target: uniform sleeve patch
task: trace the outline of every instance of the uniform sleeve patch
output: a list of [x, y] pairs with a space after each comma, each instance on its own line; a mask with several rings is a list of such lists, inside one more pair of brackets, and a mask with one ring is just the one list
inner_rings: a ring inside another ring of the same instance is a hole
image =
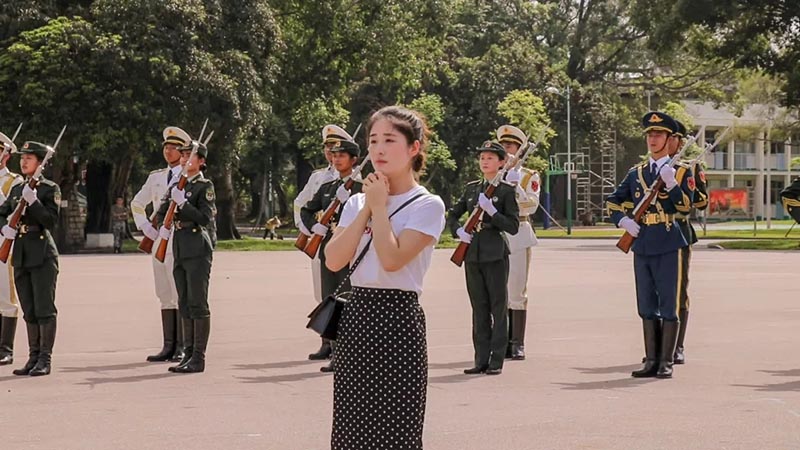
[[702, 183], [706, 184], [706, 176], [704, 171], [700, 171], [699, 174], [700, 179]]
[[531, 180], [531, 188], [534, 192], [539, 190], [539, 183], [535, 180]]
[[690, 190], [693, 191], [696, 189], [696, 185], [695, 180], [693, 177], [689, 177], [687, 180], [687, 184]]
[[207, 201], [214, 201], [215, 197], [215, 195], [213, 187], [209, 187], [206, 191], [206, 195], [205, 196]]

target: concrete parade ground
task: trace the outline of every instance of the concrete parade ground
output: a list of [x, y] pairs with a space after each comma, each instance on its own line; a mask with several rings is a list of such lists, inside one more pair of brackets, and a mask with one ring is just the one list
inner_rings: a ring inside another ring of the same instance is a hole
[[[452, 250], [436, 250], [422, 299], [427, 318], [430, 375], [425, 430], [426, 450], [628, 449], [800, 449], [800, 292], [798, 253], [712, 250], [698, 247], [693, 254], [691, 290], [692, 304], [686, 346], [687, 365], [676, 366], [673, 380], [634, 379], [629, 376], [643, 355], [641, 323], [635, 311], [632, 257], [616, 250], [613, 240], [540, 240], [532, 265], [526, 361], [507, 362], [501, 377], [463, 375], [461, 370], [471, 366], [470, 311], [462, 270], [448, 262]], [[141, 254], [61, 256], [57, 299], [59, 322], [51, 376], [36, 378], [12, 376], [11, 371], [26, 362], [27, 342], [22, 322], [17, 331], [15, 364], [0, 368], [0, 447], [4, 450], [41, 449], [204, 449], [322, 450], [329, 448], [332, 407], [332, 375], [319, 373], [320, 362], [306, 361], [307, 354], [318, 349], [319, 338], [303, 326], [313, 305], [309, 259], [300, 252], [216, 252], [211, 284], [212, 327], [205, 374], [170, 375], [167, 363], [146, 363], [145, 357], [161, 349], [161, 328], [149, 257]]]

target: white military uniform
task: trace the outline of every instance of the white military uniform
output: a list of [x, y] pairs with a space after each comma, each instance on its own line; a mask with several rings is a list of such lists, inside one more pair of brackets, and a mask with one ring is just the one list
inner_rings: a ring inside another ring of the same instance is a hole
[[[300, 210], [311, 200], [322, 185], [339, 178], [339, 174], [333, 166], [329, 165], [327, 168], [315, 170], [311, 175], [304, 187], [295, 199], [293, 205], [294, 221], [300, 232], [309, 236], [312, 234], [309, 230], [305, 229], [300, 216]], [[322, 131], [323, 144], [332, 143], [337, 143], [342, 140], [347, 140], [351, 141], [354, 139], [343, 129], [335, 125], [326, 125]], [[318, 254], [312, 261], [312, 279], [315, 301], [322, 302], [321, 283], [321, 263]]]
[[[538, 172], [523, 167], [520, 171], [521, 178], [516, 188], [516, 198], [519, 209], [520, 223], [518, 233], [514, 235], [506, 234], [509, 247], [508, 307], [512, 310], [526, 310], [528, 301], [527, 286], [531, 261], [531, 250], [538, 242], [529, 220], [529, 216], [535, 213], [539, 206], [540, 178]], [[497, 137], [502, 141], [505, 135], [507, 140], [523, 144], [527, 143], [527, 138], [522, 131], [515, 127], [506, 125], [501, 127], [497, 131]]]
[[[19, 304], [14, 284], [13, 269], [10, 258], [8, 264], [0, 263], [0, 315], [4, 317], [18, 317], [19, 311]], [[22, 176], [11, 172], [4, 166], [0, 171], [0, 204], [4, 203], [10, 192], [12, 187], [25, 181]], [[0, 246], [5, 239], [0, 235]], [[9, 257], [13, 258], [13, 254]]]
[[[169, 187], [178, 181], [182, 168], [179, 164], [174, 167], [159, 169], [152, 171], [144, 184], [131, 201], [131, 210], [137, 229], [142, 230], [146, 223], [151, 222], [151, 218], [146, 215], [146, 206], [152, 204], [153, 216], [158, 210], [163, 200], [167, 202], [166, 195]], [[174, 262], [172, 249], [172, 245], [167, 245], [166, 255], [163, 263], [154, 258], [156, 251], [153, 251], [152, 262], [156, 294], [161, 304], [161, 309], [178, 309], [178, 295], [173, 275]], [[188, 143], [192, 139], [184, 131], [174, 127], [170, 127], [164, 130], [164, 137], [166, 141], [171, 134], [177, 135]], [[161, 239], [157, 238], [153, 245], [154, 249], [158, 248]]]

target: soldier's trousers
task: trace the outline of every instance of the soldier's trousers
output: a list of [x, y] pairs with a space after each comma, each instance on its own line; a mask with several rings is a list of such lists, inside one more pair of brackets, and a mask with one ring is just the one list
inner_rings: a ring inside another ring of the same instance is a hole
[[532, 249], [530, 247], [516, 250], [509, 255], [508, 301], [508, 308], [512, 310], [526, 310], [528, 301], [527, 288], [527, 284], [530, 271]]
[[691, 245], [683, 249], [682, 256], [682, 265], [681, 276], [682, 274], [681, 284], [679, 308], [680, 311], [689, 311], [690, 301], [688, 292], [689, 278], [689, 273], [692, 250]]
[[319, 304], [323, 299], [322, 295], [321, 270], [321, 263], [319, 255], [312, 260], [311, 268], [314, 299]]
[[475, 353], [474, 362], [476, 367], [502, 368], [508, 340], [508, 301], [508, 277], [509, 265], [508, 258], [502, 260], [487, 262], [465, 262], [465, 268], [466, 282], [472, 308], [472, 336]]
[[122, 243], [124, 239], [125, 235], [125, 228], [126, 222], [113, 222], [112, 225], [112, 231], [114, 238], [114, 248], [116, 249], [122, 247]]
[[[174, 270], [174, 262], [172, 250], [171, 242], [167, 247], [165, 258], [163, 263], [152, 257], [155, 291], [160, 303], [161, 309], [178, 309], [178, 294], [173, 274]], [[160, 242], [160, 238], [153, 243], [153, 248], [157, 249]]]
[[55, 297], [57, 278], [59, 271], [57, 258], [46, 258], [42, 265], [29, 268], [22, 267], [14, 268], [14, 278], [17, 292], [23, 312], [24, 320], [28, 323], [39, 323], [58, 316], [55, 304]]
[[[13, 278], [13, 271], [12, 262], [10, 258], [7, 264], [0, 263], [0, 316], [12, 318], [18, 317], [19, 311], [19, 304], [15, 284]], [[0, 238], [0, 244], [4, 241]]]
[[173, 273], [178, 294], [178, 303], [181, 316], [186, 319], [201, 319], [210, 317], [210, 312], [208, 300], [208, 293], [211, 267], [212, 263], [212, 254], [204, 256], [175, 260]]
[[[324, 261], [321, 261], [321, 269], [320, 273], [321, 283], [321, 295], [323, 299], [330, 295], [334, 294], [337, 288], [346, 277], [349, 270], [349, 265], [342, 269], [336, 272], [329, 270], [325, 265]], [[347, 282], [342, 288], [341, 292], [347, 292], [351, 290], [350, 282]]]
[[638, 314], [643, 320], [653, 320], [662, 319], [666, 321], [677, 321], [678, 298], [681, 290], [682, 267], [684, 248], [675, 251], [657, 255], [644, 255], [634, 254], [634, 272], [635, 276]]

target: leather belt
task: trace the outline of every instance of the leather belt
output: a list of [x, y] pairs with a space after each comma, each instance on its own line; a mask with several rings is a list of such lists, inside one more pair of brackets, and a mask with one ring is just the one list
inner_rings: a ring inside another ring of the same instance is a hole
[[529, 222], [529, 217], [527, 216], [519, 216], [519, 221], [522, 222]]
[[176, 221], [174, 224], [176, 229], [178, 230], [198, 227], [198, 224], [194, 222], [188, 221]]
[[22, 224], [19, 226], [18, 233], [21, 235], [33, 232], [37, 232], [44, 231], [42, 227], [38, 225], [34, 225]]
[[655, 213], [648, 213], [643, 216], [642, 221], [643, 225], [654, 225], [664, 223], [672, 223], [675, 218], [675, 214]]

